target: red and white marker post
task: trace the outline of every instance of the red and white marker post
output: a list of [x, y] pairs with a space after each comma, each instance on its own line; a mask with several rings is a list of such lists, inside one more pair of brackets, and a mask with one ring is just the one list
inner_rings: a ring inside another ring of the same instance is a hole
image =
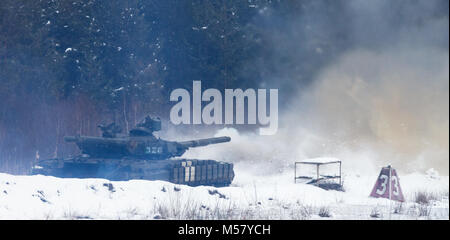
[[[387, 199], [401, 202], [405, 201], [400, 185], [399, 178], [397, 174], [395, 169], [393, 169], [390, 165], [386, 167], [383, 167], [374, 186], [370, 195], [371, 197], [380, 198], [387, 198]], [[389, 219], [391, 214], [391, 201], [389, 201]]]

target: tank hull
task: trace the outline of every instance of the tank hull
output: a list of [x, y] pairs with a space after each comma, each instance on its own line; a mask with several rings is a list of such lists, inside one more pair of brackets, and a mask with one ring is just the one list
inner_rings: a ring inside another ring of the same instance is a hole
[[129, 158], [114, 159], [106, 158], [88, 158], [80, 156], [78, 157], [63, 159], [50, 159], [41, 161], [32, 170], [33, 175], [39, 174], [64, 178], [102, 178], [114, 181], [125, 181], [134, 179], [155, 180], [159, 180], [171, 182], [177, 184], [183, 184], [193, 186], [205, 185], [208, 186], [226, 186], [230, 185], [234, 177], [233, 163], [220, 162], [213, 160], [179, 159], [149, 160]]

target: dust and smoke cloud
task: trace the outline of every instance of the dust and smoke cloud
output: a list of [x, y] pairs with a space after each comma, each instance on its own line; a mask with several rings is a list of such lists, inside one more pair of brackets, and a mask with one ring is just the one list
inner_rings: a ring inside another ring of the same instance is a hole
[[448, 112], [449, 102], [448, 85], [449, 81], [448, 54], [435, 49], [392, 49], [378, 52], [363, 50], [356, 50], [346, 54], [337, 62], [323, 71], [301, 102], [308, 103], [308, 107], [298, 106], [304, 109], [303, 116], [290, 115], [291, 120], [304, 123], [303, 127], [313, 129], [316, 134], [328, 142], [328, 147], [321, 150], [325, 153], [336, 154], [364, 151], [372, 151], [371, 156], [373, 161], [379, 164], [386, 164], [391, 163], [405, 171], [415, 171], [433, 167], [448, 174], [449, 152], [448, 148], [449, 140], [449, 129]]
[[[297, 160], [324, 156], [341, 158], [344, 163], [344, 168], [354, 170], [363, 174], [376, 172], [383, 165], [391, 164], [402, 172], [424, 171], [433, 167], [443, 174], [448, 174], [449, 164], [449, 100], [448, 1], [366, 1], [355, 0], [344, 2], [340, 8], [342, 14], [334, 15], [334, 20], [328, 15], [316, 11], [299, 17], [294, 21], [281, 22], [279, 26], [286, 37], [277, 41], [280, 45], [268, 46], [279, 50], [281, 56], [289, 62], [300, 65], [304, 61], [314, 61], [313, 56], [305, 56], [296, 51], [289, 55], [283, 46], [293, 47], [306, 43], [313, 44], [306, 34], [295, 34], [309, 28], [312, 35], [326, 35], [340, 28], [340, 39], [329, 39], [320, 46], [340, 42], [344, 50], [327, 54], [326, 47], [316, 47], [320, 56], [330, 54], [330, 61], [325, 61], [311, 77], [309, 85], [294, 79], [289, 83], [295, 93], [289, 95], [280, 117], [280, 128], [277, 135], [264, 137], [240, 133], [233, 129], [220, 130], [216, 135], [231, 135], [232, 143], [192, 151], [187, 155], [219, 159], [236, 162], [258, 163], [257, 171], [272, 172], [275, 168], [281, 171]], [[281, 64], [273, 68], [287, 76], [296, 76], [298, 68]], [[276, 72], [270, 76], [271, 85], [277, 85]], [[311, 22], [330, 23], [312, 25]], [[337, 27], [333, 22], [346, 25]], [[281, 99], [284, 92], [280, 89]], [[341, 21], [348, 18], [352, 21]]]

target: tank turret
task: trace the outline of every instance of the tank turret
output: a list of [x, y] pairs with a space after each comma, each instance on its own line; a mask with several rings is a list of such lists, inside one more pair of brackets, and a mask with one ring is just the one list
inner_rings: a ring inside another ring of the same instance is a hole
[[229, 137], [219, 137], [180, 142], [167, 141], [156, 138], [152, 136], [140, 137], [133, 137], [129, 136], [125, 137], [110, 138], [100, 137], [78, 136], [67, 136], [63, 138], [67, 142], [75, 142], [84, 155], [86, 154], [92, 157], [112, 157], [116, 158], [129, 157], [151, 160], [182, 156], [189, 148], [206, 146], [212, 144], [228, 142], [232, 139]]
[[122, 129], [113, 123], [105, 126], [98, 125], [102, 132], [102, 137], [84, 136], [65, 136], [64, 141], [71, 143], [75, 143], [83, 154], [74, 158], [41, 160], [33, 170], [34, 174], [42, 174], [66, 177], [102, 177], [119, 180], [137, 179], [164, 180], [191, 185], [228, 185], [232, 180], [234, 176], [232, 164], [210, 160], [169, 159], [175, 157], [180, 157], [190, 148], [207, 146], [208, 145], [228, 142], [232, 139], [226, 136], [178, 142], [174, 141], [166, 141], [155, 136], [153, 132], [161, 130], [161, 119], [148, 116], [131, 129], [127, 135], [121, 134]]

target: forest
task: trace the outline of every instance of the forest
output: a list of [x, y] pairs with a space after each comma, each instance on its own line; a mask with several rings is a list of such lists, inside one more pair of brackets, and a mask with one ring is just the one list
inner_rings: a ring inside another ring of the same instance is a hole
[[[0, 5], [0, 172], [27, 174], [37, 155], [41, 158], [62, 157], [72, 153], [77, 150], [63, 143], [63, 136], [79, 134], [86, 135], [98, 135], [97, 124], [114, 121], [127, 130], [147, 114], [158, 115], [163, 119], [168, 119], [170, 106], [169, 95], [172, 90], [178, 88], [191, 89], [193, 80], [202, 80], [202, 88], [277, 88], [280, 92], [280, 107], [289, 102], [293, 93], [312, 82], [319, 69], [333, 60], [350, 47], [378, 48], [382, 36], [389, 43], [389, 35], [405, 24], [418, 24], [427, 19], [448, 16], [448, 1], [439, 1], [438, 7], [421, 15], [398, 14], [388, 9], [381, 9], [388, 12], [386, 21], [391, 24], [391, 30], [373, 35], [369, 32], [356, 34], [355, 29], [366, 23], [369, 30], [371, 21], [354, 23], [350, 1], [318, 0], [218, 0], [214, 1], [204, 0], [127, 0], [115, 1], [93, 0], [1, 0]], [[389, 6], [393, 9], [405, 8], [405, 1], [396, 1]], [[448, 37], [446, 42], [437, 42], [448, 49]]]

